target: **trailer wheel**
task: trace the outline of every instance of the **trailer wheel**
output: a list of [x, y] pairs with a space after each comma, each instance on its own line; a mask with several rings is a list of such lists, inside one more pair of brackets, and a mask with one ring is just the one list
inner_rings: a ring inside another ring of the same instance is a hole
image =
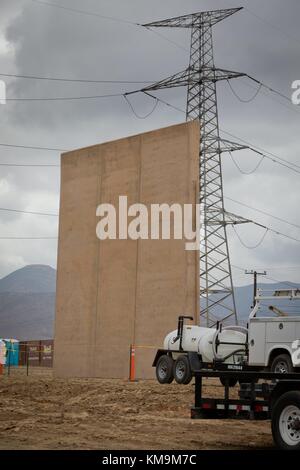
[[176, 360], [174, 364], [174, 375], [175, 381], [179, 384], [184, 384], [186, 385], [190, 383], [192, 379], [192, 373], [188, 357], [185, 355], [180, 355]]
[[173, 370], [174, 360], [169, 356], [165, 354], [159, 358], [159, 359], [156, 366], [156, 376], [159, 383], [164, 384], [170, 384], [173, 380], [174, 379]]
[[290, 356], [287, 354], [281, 354], [276, 357], [273, 360], [271, 364], [271, 372], [278, 373], [292, 373], [293, 371], [293, 365]]
[[226, 386], [227, 380], [228, 382], [229, 387], [233, 387], [237, 384], [238, 380], [239, 379], [231, 378], [227, 379], [223, 377], [220, 377], [220, 381], [223, 386]]
[[272, 433], [275, 444], [282, 450], [300, 450], [300, 391], [289, 391], [282, 395], [275, 404], [272, 413]]

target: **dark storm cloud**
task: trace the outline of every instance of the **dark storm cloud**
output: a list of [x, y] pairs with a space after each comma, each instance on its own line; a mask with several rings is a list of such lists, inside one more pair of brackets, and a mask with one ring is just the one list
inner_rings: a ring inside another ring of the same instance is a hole
[[[10, 46], [0, 56], [1, 70], [22, 74], [32, 74], [48, 76], [124, 80], [158, 80], [185, 68], [188, 64], [188, 54], [149, 31], [134, 26], [82, 15], [38, 4], [29, 0], [17, 1], [2, 1], [0, 23], [2, 34]], [[300, 78], [298, 19], [300, 8], [298, 0], [257, 0], [233, 2], [223, 1], [167, 0], [163, 1], [127, 0], [94, 1], [66, 0], [60, 4], [122, 18], [135, 22], [145, 22], [203, 10], [244, 6], [267, 20], [269, 25], [244, 10], [215, 27], [215, 47], [216, 65], [250, 74], [288, 95], [292, 81]], [[147, 120], [137, 120], [122, 97], [94, 101], [64, 102], [10, 103], [0, 110], [1, 127], [0, 140], [46, 146], [73, 148], [92, 144], [180, 122], [184, 119], [184, 115], [161, 104]], [[275, 95], [260, 93], [255, 101], [245, 104], [238, 102], [226, 83], [219, 86], [220, 124], [221, 128], [294, 162], [298, 162], [300, 108], [294, 107]], [[265, 159], [256, 174], [247, 176], [240, 174], [228, 155], [224, 155], [224, 185], [225, 195], [300, 224], [298, 207], [299, 191], [299, 176]], [[1, 167], [0, 206], [57, 212], [58, 204], [59, 178], [58, 171], [53, 169], [17, 170]], [[246, 267], [300, 264], [300, 244], [268, 234], [263, 244], [255, 250], [247, 250], [241, 244], [230, 227], [228, 231], [233, 261]], [[90, 85], [27, 80], [7, 80], [9, 97], [47, 97], [108, 94], [138, 88], [142, 85]], [[22, 243], [10, 241], [2, 244], [0, 275], [29, 262], [46, 262], [55, 266], [56, 247], [54, 242]], [[0, 212], [1, 231], [11, 235], [30, 234], [52, 235], [57, 230], [54, 221], [30, 216], [8, 216]], [[58, 163], [58, 153], [0, 150], [0, 161], [46, 162]], [[269, 225], [298, 238], [300, 231], [226, 200], [228, 210]], [[159, 96], [184, 109], [186, 97], [185, 89], [160, 91]], [[250, 226], [236, 228], [247, 244], [254, 245], [262, 235], [262, 229]], [[164, 35], [185, 47], [189, 47], [189, 30], [160, 30]], [[233, 89], [244, 99], [252, 96], [256, 87], [253, 83], [244, 80], [232, 82]], [[236, 161], [246, 171], [250, 171], [258, 161], [258, 156], [245, 151], [235, 155]], [[151, 110], [154, 103], [146, 97], [138, 95], [131, 99], [137, 112], [143, 115]], [[300, 281], [296, 270], [281, 272], [280, 276]], [[238, 275], [238, 282], [249, 282]]]

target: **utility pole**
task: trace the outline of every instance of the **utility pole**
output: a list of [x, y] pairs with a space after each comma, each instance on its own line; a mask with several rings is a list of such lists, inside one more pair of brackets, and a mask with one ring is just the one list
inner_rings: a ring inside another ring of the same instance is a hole
[[246, 270], [245, 273], [247, 275], [253, 275], [254, 279], [253, 286], [253, 304], [251, 308], [254, 308], [256, 304], [257, 288], [257, 280], [258, 276], [265, 276], [267, 275], [267, 271], [259, 272], [255, 270]]
[[237, 318], [226, 228], [230, 224], [246, 223], [250, 221], [226, 212], [224, 208], [223, 185], [221, 161], [221, 153], [243, 149], [248, 147], [220, 138], [219, 129], [216, 85], [218, 81], [241, 77], [247, 75], [215, 67], [214, 61], [212, 27], [221, 21], [238, 12], [241, 8], [201, 12], [146, 24], [146, 28], [160, 27], [183, 28], [191, 29], [191, 40], [189, 66], [183, 71], [140, 90], [153, 97], [149, 91], [182, 86], [188, 87], [186, 120], [199, 120], [201, 127], [199, 162], [199, 200], [201, 211], [200, 217], [202, 229], [200, 235], [200, 317], [205, 317], [207, 326], [214, 326], [217, 321], [225, 321], [232, 316], [237, 324]]

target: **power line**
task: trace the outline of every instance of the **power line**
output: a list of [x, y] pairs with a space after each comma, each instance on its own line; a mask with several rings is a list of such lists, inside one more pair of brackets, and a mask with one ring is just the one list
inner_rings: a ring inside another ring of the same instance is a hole
[[58, 240], [58, 237], [2, 237], [1, 235], [0, 240]]
[[253, 96], [247, 99], [244, 99], [239, 96], [234, 89], [231, 83], [230, 84], [230, 80], [227, 80], [227, 82], [232, 92], [237, 99], [241, 102], [245, 103], [249, 103], [253, 101], [258, 95], [262, 87], [262, 84], [259, 84], [259, 86]]
[[[46, 1], [36, 0], [31, 0], [32, 2], [40, 5], [47, 6], [87, 16], [95, 17], [108, 20], [140, 27], [143, 26], [139, 23], [117, 17], [114, 17], [90, 11], [73, 8]], [[269, 21], [253, 12], [246, 7], [243, 8], [252, 15], [269, 26], [278, 31], [285, 36], [285, 37], [298, 43], [300, 42], [300, 40], [288, 34], [280, 28]], [[171, 43], [182, 49], [187, 50], [182, 46], [175, 42], [170, 40], [160, 33], [154, 32], [161, 37]], [[152, 28], [147, 27], [147, 29], [153, 32]]]
[[[297, 164], [282, 158], [277, 155], [251, 143], [242, 138], [235, 135], [221, 128], [220, 129], [221, 132], [242, 142], [248, 145], [251, 150], [265, 158], [269, 159], [274, 163], [276, 163], [293, 171], [300, 174], [300, 171], [297, 171], [296, 168], [300, 169], [300, 165]], [[167, 106], [172, 108], [184, 114], [187, 112], [176, 106], [175, 106], [168, 102], [150, 93], [143, 90], [139, 90], [145, 94], [146, 94], [154, 99], [159, 101]], [[258, 150], [261, 150], [267, 154], [264, 154]], [[293, 167], [288, 166], [292, 165]]]
[[263, 87], [270, 92], [276, 94], [282, 98], [286, 100], [291, 104], [291, 100], [290, 96], [288, 96], [270, 86], [251, 76], [247, 74], [246, 76], [251, 80], [260, 86]]
[[63, 10], [85, 15], [113, 21], [127, 24], [135, 26], [144, 29], [142, 30], [147, 30], [158, 36], [169, 43], [186, 52], [187, 50], [185, 47], [179, 44], [175, 41], [168, 38], [162, 34], [155, 31], [151, 28], [138, 23], [127, 20], [121, 18], [104, 15], [89, 11], [68, 7], [45, 1], [37, 0], [30, 0], [33, 2], [39, 4], [61, 9]]
[[184, 51], [185, 52], [189, 52], [189, 50], [183, 46], [179, 44], [173, 40], [170, 39], [161, 33], [149, 27], [145, 27], [145, 29], [155, 34], [161, 38], [165, 40], [171, 44]]
[[148, 113], [143, 116], [139, 115], [135, 110], [132, 104], [129, 100], [127, 96], [125, 95], [124, 94], [124, 98], [126, 102], [129, 106], [135, 117], [139, 119], [145, 119], [149, 117], [149, 116], [153, 114], [153, 113], [157, 107], [159, 103], [159, 102], [160, 101], [156, 100], [152, 110]]
[[33, 215], [44, 216], [58, 217], [58, 214], [50, 213], [39, 212], [33, 211], [20, 210], [7, 208], [0, 208], [0, 211], [11, 212], [16, 213], [20, 213]]
[[[267, 275], [267, 279], [272, 280], [274, 282], [289, 286], [289, 287], [294, 286], [292, 285], [294, 284], [287, 281], [280, 281], [272, 277], [268, 276]], [[278, 300], [280, 300], [279, 298]]]
[[288, 39], [298, 43], [299, 45], [300, 41], [300, 40], [287, 33], [283, 30], [277, 25], [274, 24], [270, 21], [264, 18], [250, 10], [249, 9], [248, 7], [244, 7], [245, 10], [250, 14], [266, 24], [279, 32]]
[[[291, 287], [292, 283], [290, 283], [287, 281], [280, 281], [271, 277], [267, 275], [266, 278], [267, 279], [277, 283]], [[246, 269], [241, 267], [234, 264], [232, 264], [232, 267], [239, 270], [244, 272], [245, 274]]]
[[253, 224], [265, 229], [268, 231], [273, 233], [279, 236], [281, 236], [290, 240], [300, 243], [300, 239], [298, 239], [296, 238], [281, 232], [269, 227], [255, 221], [251, 220], [248, 221], [252, 223], [254, 223]]
[[294, 223], [288, 221], [279, 217], [264, 211], [253, 207], [251, 206], [236, 200], [229, 197], [225, 197], [225, 199], [235, 203], [252, 210], [257, 212], [275, 219], [279, 221], [287, 224], [296, 228], [300, 229], [300, 226]]
[[180, 112], [184, 114], [187, 112], [178, 107], [174, 105], [173, 105], [166, 101], [162, 99], [157, 97], [149, 92], [143, 91], [143, 93], [152, 98], [159, 101], [160, 102], [171, 108]]
[[115, 93], [117, 94], [96, 95], [88, 96], [58, 97], [54, 97], [26, 98], [6, 98], [6, 102], [26, 102], [47, 101], [66, 101], [83, 100], [100, 99], [118, 97], [124, 96], [124, 93]]
[[[300, 168], [300, 166], [281, 157], [252, 144], [251, 144], [244, 139], [236, 136], [228, 131], [221, 129], [222, 132], [243, 142], [256, 148], [252, 148], [250, 149], [263, 157], [268, 159], [299, 174], [300, 172], [296, 168]], [[0, 143], [0, 146], [17, 148], [21, 148], [38, 150], [55, 151], [60, 152], [69, 151], [66, 149], [52, 148], [33, 146], [18, 145], [12, 144]], [[38, 98], [34, 99], [35, 101], [46, 100], [62, 100], [85, 99], [93, 99], [97, 98], [113, 96], [121, 96], [126, 97], [128, 93], [121, 93], [123, 94], [105, 95], [86, 97], [78, 97], [46, 98]], [[180, 108], [164, 100], [153, 95], [148, 92], [144, 91], [144, 95], [145, 94], [158, 101], [175, 110], [185, 114], [186, 112]], [[264, 154], [255, 149], [260, 149], [264, 151], [270, 155]], [[32, 100], [30, 99], [15, 99], [18, 100]], [[246, 174], [248, 173], [244, 172], [238, 167], [240, 171]], [[260, 166], [260, 162], [258, 166]], [[257, 169], [256, 167], [254, 171]]]
[[251, 222], [258, 226], [264, 228], [273, 233], [279, 236], [281, 236], [290, 240], [300, 243], [300, 239], [293, 237], [281, 232], [254, 221]]
[[[257, 89], [253, 86], [248, 83], [241, 81], [242, 84], [255, 90], [254, 95], [248, 99], [243, 99], [234, 89], [231, 83], [228, 81], [229, 86], [233, 94], [240, 102], [245, 103], [249, 103], [253, 101], [257, 97], [259, 93], [261, 93], [268, 98], [274, 101], [289, 110], [299, 115], [299, 108], [295, 106], [291, 103], [291, 97], [285, 95], [281, 92], [259, 81], [248, 75], [245, 77], [249, 78], [257, 84], [259, 85]], [[289, 102], [289, 105], [277, 99], [273, 95], [275, 94]], [[273, 94], [268, 93], [265, 91], [271, 92]]]
[[[236, 161], [233, 156], [231, 152], [227, 152], [229, 153], [234, 164], [237, 168], [240, 173], [244, 175], [250, 175], [254, 173], [260, 166], [264, 159], [268, 159], [269, 160], [298, 174], [300, 174], [300, 173], [297, 169], [279, 161], [278, 161], [271, 157], [253, 148], [249, 147], [249, 150], [261, 156], [260, 160], [253, 170], [247, 172], [241, 169], [241, 168]], [[229, 132], [228, 135], [230, 135]]]
[[[233, 134], [221, 128], [220, 129], [221, 132], [242, 142], [248, 145], [251, 150], [261, 156], [273, 162], [289, 169], [296, 173], [300, 174], [300, 172], [296, 168], [300, 169], [300, 165], [298, 165], [279, 156], [260, 147], [250, 143], [244, 139]], [[144, 94], [146, 94], [154, 99], [159, 101], [167, 106], [172, 108], [186, 115], [186, 111], [164, 100], [153, 95], [149, 92], [143, 91]], [[266, 155], [258, 150], [261, 150], [270, 155]], [[292, 165], [293, 167], [288, 166]], [[260, 167], [261, 161], [259, 165]]]
[[44, 168], [53, 167], [60, 168], [60, 165], [50, 164], [22, 164], [4, 163], [0, 163], [0, 166], [7, 167], [42, 167], [40, 168], [46, 167]]
[[59, 9], [89, 16], [96, 17], [121, 23], [130, 24], [136, 26], [141, 26], [140, 24], [127, 20], [121, 19], [121, 18], [104, 15], [94, 12], [78, 9], [73, 8], [60, 5], [46, 1], [36, 0], [30, 0], [34, 3], [35, 3], [46, 6], [54, 7]]
[[269, 270], [273, 270], [290, 269], [300, 269], [300, 265], [295, 265], [293, 266], [282, 266], [278, 267], [280, 266], [275, 267], [277, 266], [272, 266], [271, 268], [267, 268], [268, 272]]
[[[284, 98], [289, 101], [289, 105], [277, 99], [274, 95], [269, 93], [265, 90], [261, 88], [261, 89], [260, 93], [284, 107], [290, 111], [295, 112], [293, 113], [299, 114], [299, 108], [291, 103], [291, 98], [284, 95], [280, 92], [276, 93], [281, 97]], [[244, 82], [246, 81], [241, 81], [241, 83], [245, 86], [255, 89], [255, 87], [249, 83]]]
[[246, 175], [250, 175], [256, 172], [262, 163], [265, 157], [266, 156], [262, 156], [261, 158], [254, 168], [254, 169], [248, 172], [245, 171], [241, 169], [241, 168], [236, 161], [231, 151], [228, 151], [229, 154], [234, 164], [241, 174]]
[[235, 226], [233, 224], [232, 227], [236, 235], [240, 242], [245, 248], [250, 249], [255, 249], [257, 248], [263, 243], [268, 232], [268, 229], [266, 228], [264, 233], [261, 238], [255, 245], [251, 246], [246, 244], [242, 239], [238, 233]]
[[147, 80], [142, 81], [120, 80], [106, 80], [84, 79], [78, 79], [70, 78], [56, 77], [42, 76], [30, 75], [26, 75], [10, 74], [0, 73], [0, 76], [10, 78], [27, 79], [43, 81], [56, 81], [60, 82], [83, 83], [107, 84], [150, 84], [154, 81], [145, 81]]
[[4, 143], [0, 143], [0, 146], [4, 147], [13, 148], [29, 149], [34, 150], [52, 151], [59, 152], [66, 152], [70, 150], [58, 148], [43, 147], [39, 146], [33, 146], [23, 145]]
[[[295, 169], [296, 168], [300, 168], [300, 166], [295, 163], [289, 161], [284, 159], [283, 158], [256, 145], [252, 144], [246, 140], [231, 133], [222, 129], [220, 129], [222, 133], [223, 133], [232, 137], [250, 146], [251, 150], [252, 150], [261, 155], [263, 155], [264, 154], [258, 152], [256, 149], [258, 149], [265, 153], [270, 155], [266, 155], [265, 154], [265, 158], [271, 159], [270, 154], [274, 159], [280, 160], [280, 162], [276, 162], [284, 166], [284, 164], [291, 165], [295, 167], [295, 168], [287, 167], [290, 169], [297, 172], [298, 173]], [[283, 162], [285, 163], [280, 163]]]

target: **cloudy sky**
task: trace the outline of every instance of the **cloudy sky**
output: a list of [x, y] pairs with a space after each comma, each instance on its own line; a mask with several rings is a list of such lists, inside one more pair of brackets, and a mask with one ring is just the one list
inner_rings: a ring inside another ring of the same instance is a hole
[[[0, 73], [96, 80], [155, 81], [184, 69], [188, 65], [189, 30], [158, 30], [167, 38], [178, 43], [180, 47], [150, 31], [134, 25], [56, 8], [29, 0], [0, 0]], [[53, 0], [58, 5], [141, 23], [204, 10], [245, 6], [244, 10], [215, 26], [215, 60], [217, 66], [247, 73], [286, 95], [291, 96], [291, 82], [300, 78], [300, 36], [299, 29], [300, 5], [298, 0], [238, 0], [163, 0]], [[8, 101], [6, 105], [0, 105], [0, 143], [68, 149], [81, 147], [182, 122], [184, 114], [161, 104], [148, 119], [140, 120], [135, 117], [122, 97], [107, 99], [68, 101]], [[285, 220], [295, 225], [287, 224], [226, 199], [226, 210], [260, 222], [291, 237], [300, 239], [300, 222], [299, 199], [299, 174], [265, 158], [257, 171], [249, 175], [242, 174], [227, 154], [223, 154], [225, 196]], [[221, 129], [300, 166], [299, 149], [300, 108], [275, 94], [262, 90], [255, 100], [247, 104], [239, 101], [225, 82], [217, 86]], [[44, 212], [57, 214], [59, 205], [59, 167], [15, 167], [2, 164], [59, 164], [59, 151], [43, 151], [0, 146], [0, 208]], [[236, 227], [243, 245], [230, 226], [228, 232], [232, 264], [241, 268], [258, 268], [267, 270], [270, 278], [300, 282], [300, 243], [269, 232], [258, 249], [247, 249], [257, 245], [264, 233], [263, 229], [250, 225]], [[112, 94], [139, 88], [141, 84], [102, 84], [59, 82], [1, 77], [7, 84], [7, 98], [67, 97]], [[0, 277], [28, 264], [36, 263], [56, 266], [56, 240], [0, 240]], [[0, 237], [55, 237], [57, 233], [57, 217], [25, 214], [0, 210]], [[260, 157], [246, 150], [234, 154], [237, 165], [245, 172], [252, 172]], [[158, 96], [185, 110], [186, 89], [179, 89], [159, 91]], [[255, 93], [255, 85], [247, 79], [231, 82], [235, 92], [245, 101]], [[148, 97], [137, 96], [131, 99], [138, 114], [147, 114], [154, 106]], [[234, 268], [235, 284], [245, 284], [250, 281], [241, 270]]]

